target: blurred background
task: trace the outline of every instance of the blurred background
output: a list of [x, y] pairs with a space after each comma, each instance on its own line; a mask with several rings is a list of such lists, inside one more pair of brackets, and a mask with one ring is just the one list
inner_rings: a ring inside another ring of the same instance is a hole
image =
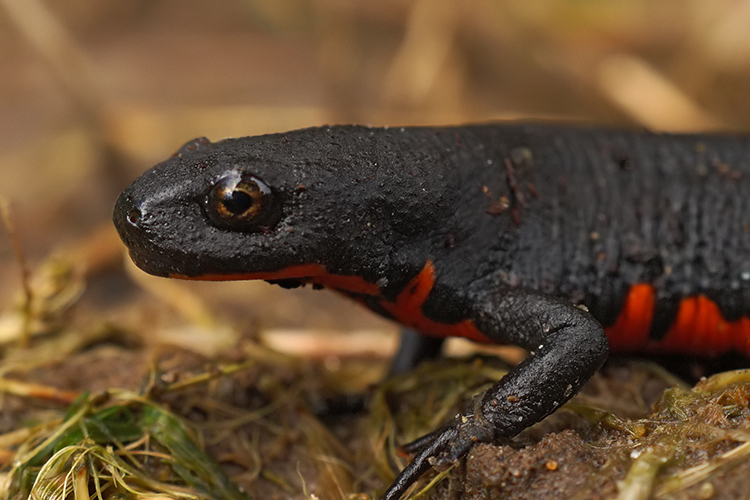
[[[31, 267], [53, 252], [64, 251], [92, 272], [121, 264], [122, 247], [110, 226], [111, 207], [119, 191], [141, 172], [166, 157], [192, 137], [206, 136], [213, 140], [332, 123], [384, 125], [445, 124], [504, 119], [550, 119], [659, 130], [722, 130], [742, 132], [750, 128], [750, 0], [642, 0], [616, 1], [548, 0], [521, 2], [494, 0], [133, 0], [0, 0], [0, 197], [10, 203], [15, 229]], [[0, 230], [0, 296], [3, 305], [18, 290], [19, 270], [7, 231]], [[250, 284], [242, 289], [221, 287], [221, 297], [252, 309]], [[288, 301], [281, 310], [264, 308], [278, 323], [291, 324]]]

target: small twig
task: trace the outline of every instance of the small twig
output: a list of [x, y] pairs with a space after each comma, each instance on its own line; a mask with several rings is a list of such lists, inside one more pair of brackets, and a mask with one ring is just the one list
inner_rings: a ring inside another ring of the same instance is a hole
[[246, 362], [227, 366], [216, 366], [212, 371], [203, 373], [185, 380], [172, 383], [166, 386], [163, 390], [171, 392], [180, 390], [197, 385], [203, 384], [212, 380], [227, 376], [246, 369], [256, 364], [255, 360], [251, 360]]
[[81, 393], [77, 391], [64, 390], [45, 385], [38, 384], [3, 378], [0, 378], [0, 393], [13, 394], [22, 397], [29, 397], [56, 401], [65, 404], [71, 404], [80, 397]]
[[31, 272], [23, 248], [20, 237], [13, 223], [9, 201], [3, 197], [0, 197], [0, 216], [4, 228], [10, 239], [16, 260], [18, 264], [21, 274], [21, 284], [23, 292], [23, 301], [21, 305], [21, 311], [23, 319], [22, 334], [20, 339], [20, 343], [22, 347], [28, 346], [31, 334], [31, 323], [33, 296], [33, 290], [31, 286]]

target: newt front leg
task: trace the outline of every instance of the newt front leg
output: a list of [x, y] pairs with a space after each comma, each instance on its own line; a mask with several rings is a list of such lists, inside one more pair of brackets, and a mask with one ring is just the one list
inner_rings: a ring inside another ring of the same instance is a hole
[[396, 500], [429, 468], [448, 464], [463, 457], [477, 443], [510, 438], [555, 411], [579, 391], [581, 386], [601, 367], [608, 355], [608, 344], [602, 327], [588, 312], [560, 299], [524, 289], [509, 289], [496, 300], [488, 300], [476, 312], [473, 321], [489, 339], [521, 346], [529, 351], [528, 357], [491, 388], [475, 398], [471, 410], [462, 415], [457, 415], [454, 420], [441, 429], [407, 445], [405, 451], [417, 453], [413, 460], [399, 475], [383, 496], [383, 500]]

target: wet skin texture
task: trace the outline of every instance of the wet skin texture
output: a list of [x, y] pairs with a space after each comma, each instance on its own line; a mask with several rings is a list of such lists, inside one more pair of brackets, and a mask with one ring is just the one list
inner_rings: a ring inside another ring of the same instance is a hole
[[154, 275], [193, 279], [265, 279], [288, 287], [308, 283], [335, 289], [383, 315], [434, 338], [409, 336], [397, 356], [396, 367], [401, 370], [438, 351], [440, 337], [453, 336], [518, 345], [530, 351], [528, 358], [474, 402], [470, 411], [405, 448], [416, 455], [382, 497], [395, 500], [430, 467], [461, 459], [475, 443], [508, 439], [563, 405], [604, 362], [610, 345], [616, 351], [716, 355], [732, 351], [750, 355], [750, 141], [740, 136], [668, 135], [545, 125], [497, 124], [442, 128], [375, 129], [352, 126], [325, 127], [215, 142], [197, 138], [135, 181], [117, 200], [113, 220], [136, 265]]

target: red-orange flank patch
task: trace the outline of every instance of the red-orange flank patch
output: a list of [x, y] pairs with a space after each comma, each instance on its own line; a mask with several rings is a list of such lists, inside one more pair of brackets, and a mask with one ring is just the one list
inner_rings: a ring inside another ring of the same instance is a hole
[[421, 272], [411, 280], [405, 289], [399, 294], [394, 302], [382, 301], [380, 305], [398, 321], [403, 324], [429, 335], [444, 337], [462, 337], [481, 342], [489, 342], [488, 338], [479, 331], [472, 321], [467, 319], [457, 323], [449, 324], [440, 323], [426, 317], [423, 312], [422, 306], [429, 295], [435, 283], [435, 274], [434, 267], [431, 261], [427, 261]]
[[[395, 301], [381, 301], [382, 306], [396, 321], [429, 335], [445, 337], [454, 336], [467, 338], [478, 341], [489, 342], [469, 319], [453, 324], [445, 324], [427, 318], [422, 311], [422, 306], [429, 295], [435, 283], [435, 273], [433, 263], [428, 260], [421, 272], [411, 280], [404, 290], [397, 296]], [[331, 274], [321, 264], [304, 264], [284, 268], [274, 271], [251, 273], [206, 274], [197, 276], [170, 275], [171, 278], [210, 281], [245, 280], [270, 280], [299, 279], [307, 283], [318, 284], [330, 289], [373, 296], [380, 296], [380, 290], [378, 286], [354, 275], [341, 275]]]
[[612, 352], [622, 352], [677, 353], [704, 357], [722, 354], [733, 350], [745, 355], [750, 355], [750, 318], [744, 317], [734, 321], [728, 321], [723, 317], [717, 304], [704, 295], [691, 296], [681, 300], [675, 319], [662, 339], [658, 340], [649, 338], [655, 310], [655, 292], [653, 286], [641, 283], [633, 285], [629, 291], [622, 309], [615, 323], [606, 329]]
[[210, 281], [257, 280], [271, 280], [300, 279], [307, 283], [318, 284], [327, 288], [369, 295], [379, 295], [379, 287], [375, 284], [369, 282], [358, 276], [352, 275], [338, 275], [329, 273], [321, 264], [303, 264], [288, 267], [273, 271], [249, 273], [219, 273], [190, 276], [176, 274], [170, 275], [171, 278], [191, 280]]

